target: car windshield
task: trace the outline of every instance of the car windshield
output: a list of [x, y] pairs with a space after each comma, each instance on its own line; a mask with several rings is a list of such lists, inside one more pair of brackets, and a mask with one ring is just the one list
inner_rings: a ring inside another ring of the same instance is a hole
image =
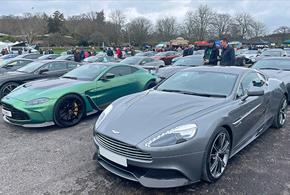
[[17, 71], [22, 72], [31, 73], [38, 69], [44, 64], [47, 62], [35, 61], [37, 62], [32, 62], [26, 65], [25, 66], [18, 69], [17, 70]]
[[265, 51], [260, 55], [265, 56], [273, 56], [280, 57], [281, 55], [281, 51], [274, 51], [268, 50], [266, 51]]
[[0, 67], [2, 67], [9, 63], [11, 61], [8, 59], [3, 59], [5, 60], [0, 60]]
[[275, 69], [290, 70], [290, 60], [288, 59], [263, 59], [265, 60], [260, 60], [254, 64], [252, 68], [259, 69]]
[[102, 62], [103, 61], [103, 57], [97, 56], [91, 56], [89, 57], [84, 59], [84, 62]]
[[65, 60], [70, 57], [73, 57], [69, 55], [63, 55], [58, 57], [57, 56], [56, 60]]
[[231, 94], [236, 82], [238, 75], [234, 74], [216, 72], [206, 71], [182, 71], [177, 73], [170, 77], [157, 87], [157, 90], [163, 91], [174, 92], [185, 94], [201, 96], [212, 97], [226, 97]]
[[102, 64], [87, 64], [82, 66], [81, 66], [69, 72], [62, 76], [64, 78], [69, 78], [78, 80], [91, 81], [93, 80], [100, 75], [103, 71], [103, 70], [107, 68], [107, 66]]
[[166, 56], [167, 53], [165, 52], [160, 52], [155, 55], [156, 56], [162, 56], [162, 57]]
[[172, 65], [177, 66], [198, 66], [203, 65], [203, 58], [201, 57], [196, 58], [192, 57], [188, 58], [190, 57], [186, 57], [184, 58], [180, 58]]
[[125, 59], [120, 62], [120, 63], [125, 64], [134, 65], [139, 64], [140, 58], [134, 57], [129, 57]]
[[258, 51], [256, 50], [244, 50], [246, 51], [241, 51], [241, 54], [257, 54]]

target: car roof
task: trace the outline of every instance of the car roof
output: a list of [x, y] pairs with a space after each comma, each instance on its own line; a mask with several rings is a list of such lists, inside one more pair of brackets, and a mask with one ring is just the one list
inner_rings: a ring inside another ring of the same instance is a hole
[[208, 71], [219, 72], [223, 73], [236, 74], [241, 75], [251, 70], [251, 69], [245, 67], [229, 66], [196, 66], [198, 67], [193, 67], [185, 69], [184, 71]]
[[290, 60], [290, 57], [269, 57], [267, 58], [263, 58], [260, 60]]

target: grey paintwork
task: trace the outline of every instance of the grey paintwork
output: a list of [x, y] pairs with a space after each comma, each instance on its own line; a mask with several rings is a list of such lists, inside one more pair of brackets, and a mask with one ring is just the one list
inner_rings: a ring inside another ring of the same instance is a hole
[[[164, 67], [165, 65], [164, 61], [151, 58], [152, 57], [142, 56], [133, 56], [131, 57], [127, 57], [129, 58], [133, 58], [137, 60], [137, 63], [135, 64], [129, 64], [132, 65], [141, 66], [141, 67], [146, 69], [148, 70], [152, 70], [159, 71], [157, 70], [161, 67]], [[121, 61], [121, 63], [127, 64], [126, 63], [125, 61], [127, 58], [123, 61], [125, 62]], [[145, 60], [153, 60], [150, 62], [145, 62]]]
[[[176, 60], [172, 66], [169, 66], [161, 68], [158, 70], [157, 75], [162, 80], [167, 78], [179, 71], [183, 70], [190, 67], [201, 66], [203, 65], [203, 55], [189, 55], [191, 56], [181, 57], [180, 57]], [[192, 59], [192, 62], [194, 63], [189, 63], [185, 65], [175, 65], [175, 62], [176, 62], [181, 59], [184, 59], [182, 58]]]
[[[144, 162], [132, 159], [127, 160], [128, 165], [137, 167], [137, 169], [126, 168], [115, 164], [98, 154], [98, 160], [103, 167], [112, 172], [122, 177], [139, 182], [144, 186], [149, 187], [172, 187], [185, 185], [201, 180], [204, 155], [208, 144], [211, 137], [219, 127], [226, 127], [232, 136], [232, 144], [231, 157], [271, 126], [273, 119], [279, 111], [278, 106], [286, 92], [284, 84], [280, 80], [269, 78], [263, 88], [265, 92], [264, 96], [248, 97], [244, 102], [240, 98], [236, 98], [239, 85], [244, 75], [257, 70], [233, 67], [197, 67], [190, 70], [226, 72], [239, 75], [233, 91], [229, 96], [225, 98], [203, 97], [158, 91], [153, 89], [124, 97], [112, 103], [113, 109], [106, 117], [94, 132], [96, 132], [136, 147], [152, 156], [152, 162]], [[195, 137], [188, 141], [175, 145], [163, 147], [146, 147], [144, 144], [160, 133], [181, 125], [195, 122], [198, 128]], [[161, 170], [169, 172], [175, 171], [179, 173], [176, 177], [166, 178]], [[146, 170], [143, 174], [135, 170]], [[99, 148], [98, 142], [94, 139], [97, 148]], [[116, 130], [120, 133], [115, 134], [112, 130]]]
[[[262, 72], [267, 76], [272, 78], [276, 78], [284, 82], [287, 89], [288, 94], [290, 94], [290, 71], [288, 70], [283, 70], [281, 69], [279, 70], [263, 69], [258, 70]], [[271, 57], [262, 60], [288, 60], [289, 62], [289, 70], [290, 68], [290, 58], [288, 57]], [[288, 96], [288, 100], [290, 103], [290, 96]], [[273, 68], [278, 68], [274, 65], [273, 63]]]

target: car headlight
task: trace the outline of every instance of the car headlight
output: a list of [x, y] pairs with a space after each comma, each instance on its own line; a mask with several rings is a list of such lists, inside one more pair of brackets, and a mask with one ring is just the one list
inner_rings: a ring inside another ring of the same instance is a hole
[[94, 130], [95, 129], [96, 130], [105, 118], [113, 108], [113, 106], [111, 103], [101, 114], [98, 119], [96, 123], [95, 124]]
[[27, 102], [26, 105], [32, 106], [33, 105], [37, 105], [45, 103], [49, 101], [49, 98], [36, 98], [38, 99], [34, 99]]
[[181, 143], [186, 141], [194, 137], [196, 133], [197, 129], [197, 125], [195, 124], [185, 124], [187, 125], [182, 125], [167, 131], [160, 134], [153, 138], [144, 145], [147, 147], [160, 147], [173, 145]]

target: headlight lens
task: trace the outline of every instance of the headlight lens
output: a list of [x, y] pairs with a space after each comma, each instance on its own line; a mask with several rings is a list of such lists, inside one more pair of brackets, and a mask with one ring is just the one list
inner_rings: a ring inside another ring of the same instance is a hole
[[196, 133], [197, 129], [197, 125], [195, 124], [188, 124], [180, 126], [179, 126], [168, 131], [162, 133], [152, 139], [145, 144], [145, 146], [150, 147], [160, 147], [173, 145], [184, 142], [194, 137]]
[[26, 104], [30, 106], [35, 105], [37, 105], [45, 103], [49, 101], [49, 98], [36, 98], [38, 99], [34, 99], [27, 102]]
[[111, 103], [101, 114], [98, 119], [95, 125], [95, 129], [99, 127], [99, 126], [105, 118], [113, 108], [113, 106]]

